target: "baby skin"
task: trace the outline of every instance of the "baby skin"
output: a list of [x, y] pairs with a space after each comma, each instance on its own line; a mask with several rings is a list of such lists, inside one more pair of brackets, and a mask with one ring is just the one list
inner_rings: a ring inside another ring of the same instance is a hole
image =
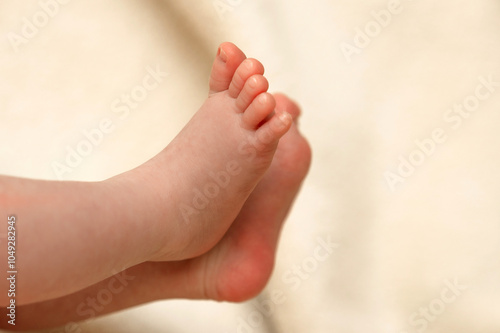
[[[125, 269], [124, 276], [131, 276], [127, 286], [100, 315], [157, 299], [176, 298], [207, 298], [220, 300], [241, 301], [254, 296], [263, 288], [271, 272], [280, 228], [309, 166], [311, 150], [293, 122], [299, 115], [298, 107], [283, 95], [273, 96], [267, 93], [268, 84], [263, 75], [263, 67], [257, 60], [249, 59], [233, 44], [225, 43], [220, 48], [214, 64], [210, 81], [210, 97], [185, 128], [163, 152], [136, 169], [100, 183], [46, 182], [0, 177], [0, 199], [5, 203], [0, 210], [3, 215], [16, 212], [19, 232], [26, 246], [17, 254], [25, 260], [17, 266], [22, 277], [18, 289], [24, 291], [16, 301], [24, 323], [16, 329], [55, 326], [66, 322], [87, 319], [74, 310], [88, 297], [103, 289], [113, 279], [112, 275]], [[1, 307], [8, 301], [1, 299]]]
[[[244, 203], [270, 165], [280, 138], [291, 128], [292, 118], [286, 111], [274, 112], [276, 104], [274, 97], [267, 92], [269, 85], [264, 75], [264, 68], [261, 63], [253, 59], [246, 59], [237, 68], [233, 75], [229, 88], [219, 90], [217, 86], [230, 66], [225, 63], [235, 58], [225, 52], [237, 52], [227, 46], [227, 50], [220, 48], [211, 76], [209, 98], [175, 139], [161, 153], [131, 174], [123, 175], [128, 179], [139, 179], [152, 185], [152, 194], [158, 197], [154, 210], [158, 215], [152, 219], [161, 222], [161, 249], [150, 260], [166, 261], [184, 259], [197, 256], [209, 250], [220, 240], [236, 217]], [[134, 188], [140, 184], [133, 184]]]

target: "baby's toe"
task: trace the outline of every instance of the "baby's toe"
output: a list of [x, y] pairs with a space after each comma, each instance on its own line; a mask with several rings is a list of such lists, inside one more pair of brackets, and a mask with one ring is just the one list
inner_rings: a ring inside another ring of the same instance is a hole
[[262, 93], [267, 91], [269, 87], [269, 83], [265, 77], [261, 75], [253, 75], [245, 82], [244, 86], [236, 100], [236, 106], [240, 112], [244, 112], [250, 105], [257, 96]]
[[288, 132], [293, 122], [293, 118], [289, 113], [285, 112], [277, 112], [269, 119], [262, 124], [262, 126], [257, 129], [256, 134], [256, 142], [255, 146], [259, 151], [271, 150], [275, 149], [281, 137]]
[[223, 43], [219, 48], [218, 52], [213, 64], [209, 82], [210, 94], [221, 92], [228, 89], [237, 69], [246, 58], [245, 54], [236, 46], [231, 43]]
[[272, 95], [266, 92], [259, 95], [254, 99], [243, 115], [243, 120], [245, 124], [248, 128], [255, 129], [270, 115], [272, 114], [276, 105], [276, 101]]
[[245, 83], [251, 76], [259, 74], [262, 75], [264, 74], [264, 68], [262, 64], [256, 59], [248, 58], [241, 63], [235, 72], [228, 90], [231, 97], [236, 98], [238, 97], [244, 87]]

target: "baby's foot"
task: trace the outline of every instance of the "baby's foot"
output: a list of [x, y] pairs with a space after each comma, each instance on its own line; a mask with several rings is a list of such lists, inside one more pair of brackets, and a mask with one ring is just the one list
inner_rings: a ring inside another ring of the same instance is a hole
[[151, 209], [157, 213], [152, 217], [160, 223], [151, 227], [161, 236], [160, 249], [150, 260], [166, 260], [183, 259], [199, 255], [209, 250], [219, 241], [232, 223], [246, 200], [270, 165], [280, 138], [291, 128], [292, 118], [286, 111], [275, 112], [275, 98], [267, 92], [268, 82], [263, 75], [263, 66], [256, 60], [246, 58], [233, 44], [222, 44], [214, 64], [210, 82], [210, 96], [177, 137], [157, 156], [134, 171], [133, 177], [143, 184], [151, 183], [149, 198], [155, 202]]
[[[119, 275], [126, 278], [127, 287], [113, 297], [113, 301], [97, 314], [102, 315], [144, 303], [159, 300], [177, 298], [208, 299], [231, 301], [243, 301], [259, 293], [269, 278], [274, 262], [277, 243], [281, 227], [302, 182], [308, 170], [311, 159], [311, 151], [307, 142], [300, 134], [294, 124], [289, 132], [280, 140], [276, 155], [268, 171], [247, 200], [240, 213], [223, 238], [212, 250], [197, 258], [182, 261], [168, 262], [147, 262], [130, 268]], [[89, 295], [98, 295], [101, 290], [108, 288], [117, 277], [111, 277], [82, 291], [50, 301], [23, 306], [18, 310], [27, 320], [22, 320], [22, 329], [32, 329], [60, 325], [70, 321], [78, 321], [83, 319], [79, 312], [65, 310], [78, 308], [79, 305], [88, 303]], [[283, 95], [276, 95], [277, 110], [285, 110], [295, 118], [299, 117], [300, 111], [297, 105]]]
[[255, 296], [264, 288], [270, 277], [274, 264], [280, 231], [293, 202], [309, 169], [311, 158], [311, 149], [305, 138], [300, 134], [297, 124], [301, 112], [298, 106], [285, 95], [277, 94], [275, 98], [277, 102], [276, 110], [286, 110], [295, 120], [291, 128], [280, 141], [270, 168], [246, 202], [235, 221], [222, 240], [211, 251], [200, 257], [189, 260], [189, 272], [193, 278], [183, 278], [193, 282], [199, 289], [191, 287], [194, 292], [190, 296], [194, 298], [203, 298], [224, 301], [243, 301]]

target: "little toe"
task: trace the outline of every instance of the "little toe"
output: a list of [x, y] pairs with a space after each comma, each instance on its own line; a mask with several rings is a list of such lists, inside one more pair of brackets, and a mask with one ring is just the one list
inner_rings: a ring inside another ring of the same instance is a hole
[[256, 130], [256, 137], [255, 148], [261, 151], [268, 149], [273, 150], [278, 143], [280, 138], [287, 133], [291, 126], [293, 122], [293, 118], [289, 113], [285, 112], [277, 112], [260, 127]]
[[235, 73], [237, 69], [246, 58], [245, 54], [234, 44], [227, 42], [220, 45], [212, 67], [209, 84], [210, 90], [210, 95], [227, 90], [229, 87]]
[[271, 115], [275, 108], [276, 104], [274, 97], [270, 94], [266, 92], [259, 95], [254, 99], [243, 115], [243, 120], [247, 127], [252, 129], [256, 129], [267, 117]]
[[256, 59], [248, 58], [242, 62], [234, 74], [231, 82], [229, 88], [229, 95], [234, 98], [237, 98], [244, 86], [246, 81], [252, 76], [257, 74], [264, 75], [264, 68], [262, 64]]
[[236, 106], [240, 112], [244, 112], [250, 105], [257, 96], [262, 93], [267, 91], [269, 87], [269, 83], [265, 77], [261, 75], [253, 75], [246, 81], [244, 86], [236, 100]]

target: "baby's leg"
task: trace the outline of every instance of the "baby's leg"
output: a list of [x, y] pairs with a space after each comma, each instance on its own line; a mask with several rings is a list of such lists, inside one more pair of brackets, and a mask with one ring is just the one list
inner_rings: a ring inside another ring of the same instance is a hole
[[[52, 182], [4, 177], [0, 177], [0, 215], [3, 219], [0, 228], [7, 229], [7, 217], [15, 214], [16, 260], [15, 267], [7, 267], [7, 254], [5, 240], [1, 239], [0, 268], [2, 272], [17, 270], [16, 303], [18, 305], [51, 299], [77, 291], [112, 275], [113, 273], [147, 260], [155, 250], [156, 238], [145, 225], [150, 224], [151, 218], [148, 207], [148, 201], [142, 194], [135, 198], [125, 191], [108, 183]], [[0, 306], [6, 306], [9, 300], [5, 291], [9, 290], [6, 279], [0, 279]], [[143, 193], [143, 188], [136, 188], [137, 194]]]
[[[141, 264], [77, 293], [55, 300], [19, 308], [19, 312], [24, 319], [21, 324], [23, 329], [54, 327], [71, 321], [75, 322], [113, 312], [155, 300], [173, 298], [206, 298], [229, 301], [239, 301], [250, 298], [262, 290], [269, 277], [273, 264], [277, 243], [281, 227], [308, 169], [311, 157], [310, 148], [295, 126], [280, 141], [276, 155], [270, 168], [242, 208], [240, 213], [224, 237], [215, 248], [200, 257], [180, 262], [161, 262]], [[299, 115], [298, 107], [282, 95], [277, 95], [277, 109], [284, 109], [295, 117]], [[119, 287], [110, 304], [94, 304], [98, 294], [108, 289]]]
[[[224, 235], [244, 203], [271, 163], [279, 140], [290, 128], [292, 121], [287, 112], [274, 113], [274, 97], [267, 93], [268, 83], [262, 75], [264, 67], [255, 60], [246, 60], [238, 66], [228, 89], [218, 91], [217, 82], [223, 82], [233, 70], [223, 47], [218, 56], [211, 79], [211, 93], [209, 98], [188, 124], [166, 149], [150, 161], [136, 169], [101, 183], [45, 182], [4, 177], [0, 178], [0, 216], [17, 215], [19, 292], [15, 297], [19, 305], [52, 299], [75, 292], [106, 278], [119, 271], [149, 260], [179, 260], [197, 256], [211, 249]], [[0, 253], [0, 269], [7, 271], [6, 251]], [[0, 293], [0, 306], [6, 306], [9, 300], [6, 293]], [[0, 290], [8, 290], [5, 278], [0, 284]], [[232, 47], [226, 50], [234, 53], [242, 52]]]

